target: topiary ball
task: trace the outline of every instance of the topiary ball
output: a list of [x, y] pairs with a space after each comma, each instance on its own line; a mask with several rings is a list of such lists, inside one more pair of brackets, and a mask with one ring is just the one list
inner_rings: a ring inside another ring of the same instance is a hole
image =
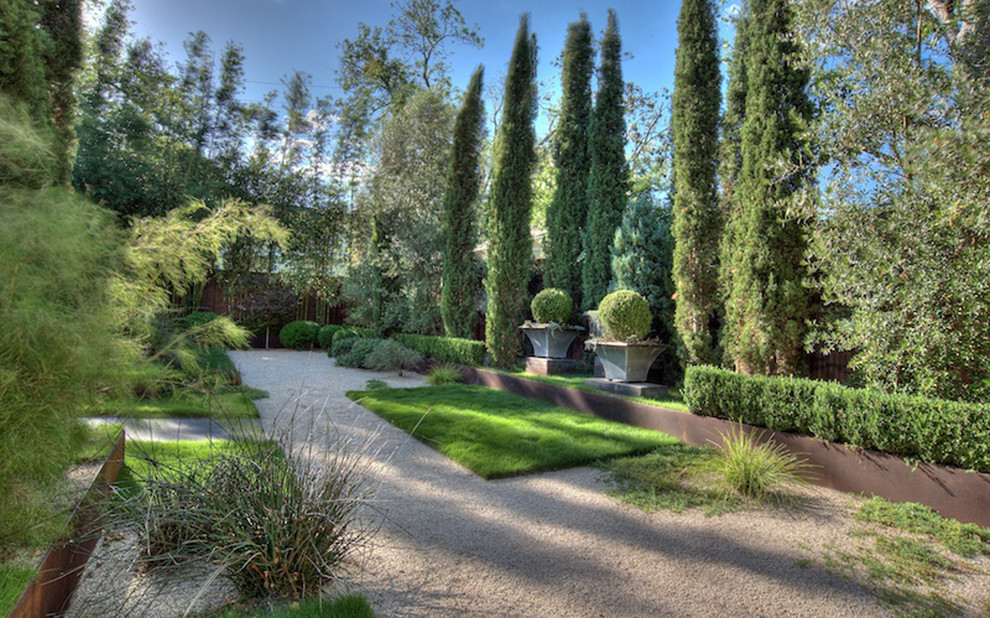
[[648, 303], [644, 297], [631, 290], [619, 290], [608, 295], [601, 301], [598, 312], [605, 338], [620, 341], [625, 341], [633, 337], [640, 339], [645, 339], [651, 327], [652, 317]]
[[320, 327], [317, 323], [310, 321], [297, 320], [287, 324], [280, 330], [279, 337], [284, 346], [293, 348], [298, 350], [310, 348], [316, 343]]
[[563, 290], [555, 288], [546, 288], [535, 295], [531, 303], [531, 309], [535, 321], [539, 323], [555, 322], [561, 324], [566, 324], [570, 319], [573, 305], [570, 296]]

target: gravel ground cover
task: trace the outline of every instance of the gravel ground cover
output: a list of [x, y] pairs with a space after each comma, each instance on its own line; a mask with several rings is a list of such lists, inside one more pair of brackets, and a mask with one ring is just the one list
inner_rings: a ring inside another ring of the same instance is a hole
[[[356, 563], [352, 581], [384, 616], [459, 616], [463, 615], [568, 616], [718, 615], [827, 616], [892, 615], [893, 611], [878, 603], [875, 593], [835, 568], [825, 568], [828, 556], [845, 547], [856, 547], [854, 511], [857, 498], [821, 488], [805, 488], [804, 507], [791, 509], [755, 509], [708, 518], [698, 511], [644, 513], [604, 495], [605, 485], [597, 471], [587, 467], [487, 482], [345, 398], [344, 392], [363, 388], [368, 379], [383, 379], [393, 386], [419, 385], [419, 377], [399, 377], [337, 367], [321, 353], [275, 350], [232, 353], [246, 383], [268, 391], [271, 398], [257, 402], [266, 429], [289, 421], [327, 423], [343, 436], [363, 440], [370, 470], [378, 484], [377, 513], [386, 513], [376, 541]], [[984, 577], [962, 577], [941, 591], [969, 600], [962, 613], [979, 615], [988, 580]]]

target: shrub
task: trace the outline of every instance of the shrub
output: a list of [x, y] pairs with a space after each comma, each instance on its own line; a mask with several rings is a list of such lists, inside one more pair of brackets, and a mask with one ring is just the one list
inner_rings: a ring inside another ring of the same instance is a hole
[[132, 494], [121, 494], [122, 501], [109, 522], [141, 534], [147, 565], [152, 568], [196, 559], [219, 565], [244, 597], [270, 596], [297, 599], [319, 592], [324, 585], [340, 577], [343, 562], [364, 538], [356, 523], [356, 511], [367, 494], [356, 468], [357, 458], [343, 454], [347, 449], [331, 443], [299, 452], [283, 449], [279, 442], [289, 443], [286, 435], [279, 441], [222, 444], [206, 458], [185, 457], [177, 462], [150, 452], [152, 464], [144, 473], [136, 472], [140, 490]]
[[320, 327], [317, 337], [317, 343], [321, 349], [330, 350], [332, 346], [334, 335], [339, 331], [344, 328], [342, 325], [337, 325], [327, 324]]
[[372, 352], [382, 340], [374, 338], [354, 338], [349, 352], [336, 356], [337, 365], [352, 368], [365, 368], [367, 359]]
[[351, 350], [355, 342], [361, 338], [355, 337], [349, 337], [347, 338], [335, 339], [332, 344], [331, 350], [328, 352], [328, 356], [338, 358], [349, 353]]
[[783, 445], [773, 442], [760, 443], [757, 435], [747, 434], [739, 429], [725, 434], [720, 434], [722, 442], [716, 445], [722, 456], [714, 459], [709, 463], [727, 487], [745, 496], [759, 500], [763, 500], [771, 496], [777, 489], [785, 486], [804, 483], [805, 479], [800, 474], [807, 466], [805, 462], [790, 454]]
[[426, 377], [426, 382], [431, 385], [435, 386], [439, 385], [459, 383], [463, 381], [463, 376], [460, 368], [456, 365], [444, 363], [444, 364], [434, 366], [429, 371]]
[[211, 322], [220, 317], [217, 313], [209, 311], [196, 311], [175, 319], [175, 325], [181, 330], [185, 330], [192, 327], [198, 327], [203, 326]]
[[350, 338], [369, 338], [376, 337], [375, 333], [372, 329], [352, 326], [345, 326], [336, 331], [332, 336], [333, 343], [339, 339]]
[[598, 314], [605, 338], [618, 341], [625, 341], [632, 338], [645, 339], [651, 327], [652, 317], [648, 303], [645, 298], [636, 292], [629, 290], [619, 290], [604, 297], [599, 305]]
[[682, 392], [693, 413], [730, 419], [775, 430], [810, 434], [823, 439], [915, 458], [932, 463], [942, 463], [990, 473], [990, 416], [983, 405], [849, 388], [839, 384], [784, 377], [747, 376], [709, 366], [688, 367]]
[[573, 308], [572, 300], [566, 291], [556, 288], [546, 288], [535, 295], [531, 303], [531, 309], [535, 321], [539, 323], [547, 323], [554, 322], [560, 324], [566, 324], [570, 319]]
[[279, 331], [279, 338], [284, 346], [293, 348], [299, 350], [310, 348], [317, 342], [317, 338], [320, 326], [316, 323], [311, 321], [297, 320], [287, 324]]
[[420, 353], [426, 357], [442, 362], [446, 362], [474, 366], [483, 364], [486, 350], [484, 342], [457, 338], [431, 336], [411, 334], [395, 334], [394, 338], [407, 347]]
[[391, 339], [380, 341], [367, 356], [364, 363], [365, 368], [377, 371], [397, 371], [400, 376], [403, 370], [411, 370], [423, 361], [423, 356], [419, 353], [410, 349], [397, 341]]

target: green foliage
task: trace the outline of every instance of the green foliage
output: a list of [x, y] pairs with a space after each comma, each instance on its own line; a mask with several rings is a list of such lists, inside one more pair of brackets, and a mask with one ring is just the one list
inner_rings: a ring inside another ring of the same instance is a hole
[[718, 44], [715, 3], [710, 0], [685, 0], [681, 5], [678, 27], [679, 44], [677, 51], [671, 121], [674, 149], [673, 233], [676, 240], [673, 259], [673, 275], [676, 286], [676, 323], [681, 342], [683, 361], [692, 364], [717, 362], [718, 298], [718, 255], [722, 224], [722, 215], [717, 193], [716, 178], [718, 147], [717, 135], [721, 102]]
[[332, 342], [348, 338], [364, 338], [375, 337], [375, 332], [371, 329], [352, 326], [346, 326], [339, 329], [332, 335]]
[[337, 332], [345, 328], [343, 325], [331, 324], [327, 324], [320, 327], [317, 337], [317, 342], [320, 348], [328, 351], [331, 350], [334, 336]]
[[365, 389], [369, 391], [382, 390], [390, 387], [387, 382], [377, 379], [366, 380]]
[[894, 528], [915, 534], [923, 534], [936, 539], [950, 551], [964, 557], [970, 557], [990, 554], [990, 529], [981, 527], [971, 523], [962, 523], [957, 520], [944, 518], [929, 507], [918, 503], [894, 503], [875, 496], [862, 503], [855, 516], [857, 520]]
[[648, 303], [644, 297], [636, 292], [629, 290], [619, 290], [609, 294], [602, 300], [598, 310], [598, 316], [602, 324], [603, 334], [606, 339], [617, 341], [626, 341], [632, 339], [644, 340], [649, 333], [652, 322], [652, 317]]
[[741, 171], [731, 207], [728, 234], [731, 244], [721, 258], [730, 270], [731, 289], [727, 290], [724, 340], [725, 353], [740, 371], [751, 374], [793, 374], [803, 371], [803, 353], [809, 297], [804, 281], [808, 273], [804, 262], [809, 212], [803, 212], [801, 200], [815, 177], [805, 134], [813, 110], [807, 92], [809, 74], [800, 61], [801, 49], [794, 36], [791, 5], [783, 0], [753, 0], [746, 11], [746, 108], [741, 130]]
[[21, 595], [38, 572], [36, 566], [22, 566], [10, 564], [0, 564], [0, 612], [4, 615], [10, 615], [11, 611]]
[[195, 311], [175, 319], [176, 325], [184, 329], [192, 327], [201, 327], [211, 322], [219, 317], [217, 313], [209, 311]]
[[315, 322], [303, 320], [298, 320], [289, 323], [282, 327], [279, 333], [280, 340], [284, 346], [300, 350], [311, 348], [317, 342], [320, 326]]
[[568, 323], [573, 312], [573, 304], [571, 298], [566, 291], [556, 288], [546, 288], [536, 294], [531, 302], [531, 310], [535, 321], [539, 323], [548, 323], [553, 322], [563, 325]]
[[83, 49], [82, 0], [50, 0], [39, 4], [42, 10], [40, 28], [47, 32], [51, 40], [51, 45], [45, 58], [51, 119], [53, 130], [53, 142], [56, 159], [53, 171], [55, 182], [62, 187], [69, 188], [76, 147], [75, 120], [76, 116], [75, 73], [82, 63]]
[[24, 104], [31, 115], [35, 127], [47, 129], [50, 125], [48, 87], [48, 74], [45, 63], [46, 56], [51, 52], [53, 44], [50, 32], [40, 26], [43, 8], [28, 0], [9, 0], [0, 4], [0, 91], [16, 101]]
[[470, 340], [466, 339], [408, 334], [393, 334], [395, 339], [411, 349], [418, 351], [424, 356], [442, 362], [446, 362], [471, 366], [481, 366], [484, 361], [486, 348], [484, 342]]
[[[300, 453], [285, 449], [275, 440], [265, 442], [227, 443], [129, 443], [127, 464], [137, 481], [137, 491], [126, 497], [107, 521], [112, 528], [130, 530], [140, 534], [146, 564], [153, 569], [188, 561], [201, 561], [221, 567], [243, 596], [301, 599], [319, 592], [323, 585], [340, 577], [344, 560], [359, 546], [362, 536], [354, 517], [365, 496], [354, 458], [343, 455], [340, 446], [329, 444]], [[136, 457], [145, 460], [134, 466]]]
[[445, 385], [418, 388], [368, 392], [347, 392], [348, 396], [421, 441], [485, 478], [499, 478], [582, 465], [607, 457], [645, 452], [674, 439], [661, 433], [606, 420], [518, 395], [474, 385]]
[[365, 597], [358, 594], [349, 594], [333, 598], [318, 597], [285, 606], [267, 607], [263, 610], [253, 611], [243, 611], [225, 610], [213, 615], [213, 618], [375, 618], [376, 615]]
[[739, 429], [720, 435], [721, 441], [715, 445], [722, 456], [711, 460], [710, 464], [727, 488], [747, 497], [761, 501], [777, 497], [779, 491], [789, 486], [807, 483], [801, 473], [808, 467], [805, 461], [789, 453], [784, 445], [776, 443], [770, 440], [763, 442], [758, 434], [745, 432]]
[[0, 300], [0, 380], [0, 557], [6, 554], [13, 545], [29, 538], [41, 518], [36, 508], [49, 503], [40, 493], [44, 487], [58, 479], [73, 455], [81, 430], [76, 421], [82, 405], [104, 387], [119, 385], [122, 366], [135, 357], [137, 350], [121, 339], [111, 288], [116, 269], [120, 266], [120, 237], [108, 212], [61, 190], [29, 191], [1, 187], [0, 192]]
[[436, 386], [447, 384], [455, 384], [463, 381], [463, 377], [461, 369], [456, 365], [447, 363], [443, 363], [430, 368], [426, 376], [425, 380], [429, 385]]
[[403, 371], [414, 370], [423, 360], [423, 356], [419, 353], [410, 349], [394, 339], [380, 341], [365, 359], [363, 366], [368, 369], [381, 372], [396, 371], [401, 376]]
[[562, 93], [559, 118], [554, 136], [553, 153], [557, 176], [552, 200], [547, 208], [544, 270], [546, 284], [563, 289], [581, 305], [581, 263], [579, 258], [583, 249], [581, 231], [587, 218], [588, 206], [588, 179], [590, 168], [588, 145], [588, 134], [592, 108], [591, 79], [593, 67], [591, 26], [583, 13], [580, 20], [569, 24], [563, 55], [562, 79]]
[[655, 206], [647, 194], [640, 194], [624, 213], [621, 226], [616, 232], [612, 249], [612, 267], [615, 277], [615, 288], [634, 290], [646, 298], [653, 317], [651, 329], [660, 341], [671, 345], [662, 352], [660, 358], [663, 364], [666, 383], [673, 384], [680, 382], [683, 374], [676, 354], [678, 337], [674, 322], [674, 285], [672, 274], [674, 239], [671, 231], [672, 215], [669, 208]]
[[355, 342], [359, 340], [359, 337], [345, 337], [336, 339], [332, 342], [332, 346], [328, 354], [328, 356], [339, 359], [341, 357], [348, 354], [351, 350]]
[[[896, 2], [882, 1], [828, 10], [821, 6], [805, 15], [806, 39], [815, 52], [814, 93], [824, 102], [816, 136], [831, 163], [824, 200], [829, 215], [818, 228], [811, 249], [829, 315], [818, 322], [814, 341], [826, 349], [855, 350], [852, 366], [860, 383], [886, 391], [990, 403], [990, 338], [986, 329], [990, 312], [990, 264], [986, 249], [990, 236], [990, 188], [981, 179], [990, 164], [990, 96], [985, 82], [974, 79], [965, 59], [955, 60], [964, 48], [990, 33], [985, 20], [981, 29], [973, 19], [966, 43], [950, 36], [965, 11], [960, 4], [941, 18], [933, 7], [952, 3], [933, 2], [906, 10]], [[988, 15], [986, 3], [972, 3], [973, 14]]]
[[350, 340], [352, 342], [343, 347], [345, 348], [350, 347], [345, 351], [341, 350], [335, 355], [336, 361], [338, 366], [353, 368], [365, 368], [369, 356], [383, 340], [375, 338], [357, 338]]
[[693, 413], [729, 419], [778, 431], [806, 433], [825, 440], [878, 450], [930, 462], [952, 465], [986, 472], [990, 470], [990, 417], [982, 405], [848, 388], [837, 384], [797, 378], [749, 376], [707, 366], [688, 368], [682, 392]]
[[476, 301], [480, 278], [480, 266], [474, 253], [477, 236], [475, 211], [481, 184], [481, 150], [484, 137], [484, 108], [482, 98], [483, 67], [479, 66], [473, 74], [455, 122], [452, 154], [448, 170], [443, 217], [444, 246], [441, 309], [445, 334], [450, 337], [470, 338], [476, 317]]
[[516, 328], [520, 322], [532, 259], [532, 250], [529, 229], [532, 194], [531, 177], [535, 162], [535, 135], [533, 125], [536, 112], [536, 40], [529, 32], [528, 16], [521, 18], [508, 68], [503, 106], [503, 114], [495, 147], [493, 176], [488, 221], [488, 270], [485, 284], [487, 293], [486, 344], [496, 366], [508, 367], [514, 364], [520, 351]]
[[611, 262], [611, 245], [625, 209], [629, 187], [629, 171], [625, 156], [626, 127], [624, 114], [623, 93], [624, 86], [621, 67], [621, 44], [615, 12], [610, 8], [607, 27], [601, 45], [601, 64], [598, 81], [599, 87], [591, 120], [588, 146], [590, 157], [590, 168], [588, 184], [588, 214], [583, 241], [584, 259], [582, 266], [582, 308], [590, 309], [598, 305], [607, 292], [612, 279]]
[[0, 186], [30, 189], [40, 189], [50, 185], [53, 181], [52, 170], [55, 162], [51, 146], [46, 134], [34, 128], [25, 104], [14, 101], [4, 93], [0, 91]]

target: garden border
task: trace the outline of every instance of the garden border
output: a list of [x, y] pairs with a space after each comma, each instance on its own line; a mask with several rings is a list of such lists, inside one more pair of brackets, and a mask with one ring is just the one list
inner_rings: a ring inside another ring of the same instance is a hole
[[68, 524], [69, 536], [61, 539], [51, 546], [40, 566], [37, 574], [22, 593], [8, 618], [37, 618], [62, 614], [77, 585], [86, 564], [101, 535], [96, 533], [99, 515], [97, 505], [107, 495], [110, 485], [116, 481], [123, 465], [126, 436], [122, 431], [90, 487], [75, 509]]
[[755, 434], [760, 441], [774, 440], [815, 466], [810, 481], [818, 485], [843, 491], [878, 496], [895, 502], [917, 502], [927, 505], [946, 517], [990, 527], [990, 474], [966, 471], [950, 466], [920, 462], [908, 462], [898, 456], [867, 449], [849, 447], [808, 436], [775, 431], [712, 417], [706, 417], [602, 394], [592, 393], [477, 368], [464, 367], [465, 383], [479, 384], [548, 402], [603, 418], [665, 432], [697, 447], [720, 441], [720, 435], [737, 428], [748, 434]]

